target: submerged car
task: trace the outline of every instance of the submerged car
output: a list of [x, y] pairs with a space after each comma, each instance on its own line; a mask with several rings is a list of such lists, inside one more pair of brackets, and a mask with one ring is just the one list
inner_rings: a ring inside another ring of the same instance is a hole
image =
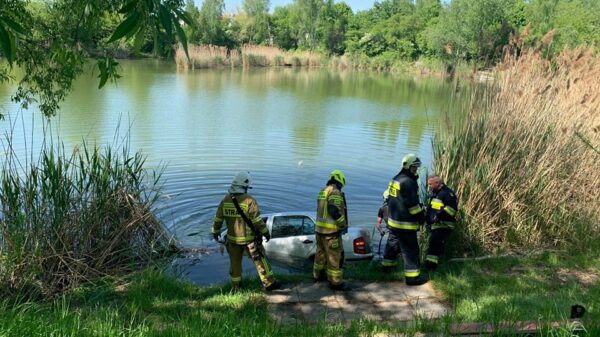
[[[269, 242], [263, 241], [263, 245], [265, 249], [267, 257], [288, 264], [292, 263], [304, 265], [310, 263], [314, 260], [316, 249], [315, 226], [316, 213], [312, 212], [283, 212], [279, 213], [264, 214], [263, 218], [271, 235], [271, 239]], [[371, 242], [370, 234], [367, 230], [355, 227], [349, 227], [348, 232], [342, 235], [345, 260], [353, 260], [372, 259]], [[224, 231], [220, 237], [225, 237], [226, 233]]]

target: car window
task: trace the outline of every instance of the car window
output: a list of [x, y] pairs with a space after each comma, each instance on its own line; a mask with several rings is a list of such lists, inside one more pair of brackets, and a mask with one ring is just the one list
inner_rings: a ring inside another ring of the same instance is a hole
[[315, 233], [315, 225], [311, 218], [304, 216], [303, 217], [303, 234], [306, 235], [311, 235]]
[[310, 218], [303, 216], [277, 216], [273, 218], [272, 231], [271, 237], [276, 238], [312, 234], [314, 234], [314, 224]]

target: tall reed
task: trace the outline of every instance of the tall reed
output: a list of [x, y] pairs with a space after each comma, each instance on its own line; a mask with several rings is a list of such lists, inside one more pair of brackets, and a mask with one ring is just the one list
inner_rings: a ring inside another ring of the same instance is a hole
[[[564, 52], [553, 60], [546, 60], [538, 50], [524, 51], [518, 56], [509, 56], [498, 66], [497, 83], [473, 92], [464, 119], [459, 121], [446, 120], [442, 131], [434, 138], [434, 169], [458, 192], [463, 213], [463, 226], [460, 231], [469, 250], [486, 250], [544, 247], [587, 247], [600, 238], [600, 155], [592, 148], [600, 143], [600, 61], [588, 48]], [[582, 141], [582, 134], [588, 142]]]
[[190, 58], [189, 61], [181, 45], [179, 45], [176, 51], [175, 60], [178, 67], [185, 68], [215, 68], [227, 66], [228, 67], [274, 67], [283, 66], [306, 67], [319, 67], [327, 63], [327, 58], [322, 54], [316, 52], [302, 51], [285, 51], [277, 47], [245, 44], [240, 47], [239, 51], [234, 49], [228, 51], [226, 47], [207, 45], [188, 45]]
[[189, 61], [181, 45], [178, 46], [175, 56], [175, 60], [178, 67], [195, 69], [202, 68], [236, 67], [241, 64], [240, 56], [236, 49], [229, 51], [226, 47], [210, 45], [196, 45], [190, 44], [188, 47]]
[[279, 59], [284, 55], [284, 51], [279, 48], [275, 47], [263, 46], [257, 45], [245, 44], [241, 46], [242, 63], [244, 67], [264, 67], [273, 66], [277, 64]]
[[140, 153], [131, 154], [128, 144], [102, 148], [84, 143], [68, 154], [61, 143], [46, 137], [39, 156], [35, 161], [26, 163], [14, 152], [11, 139], [7, 138], [0, 182], [0, 293], [10, 293], [25, 297], [38, 296], [48, 296], [77, 286], [83, 281], [99, 276], [121, 272], [151, 261], [156, 254], [168, 248], [169, 241], [159, 221], [154, 217], [152, 208], [159, 194], [160, 172], [144, 169], [146, 157]]

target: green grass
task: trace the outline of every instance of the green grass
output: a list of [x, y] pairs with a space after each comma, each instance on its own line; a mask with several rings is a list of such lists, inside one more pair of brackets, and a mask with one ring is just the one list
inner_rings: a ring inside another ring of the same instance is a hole
[[[480, 261], [445, 263], [433, 277], [432, 283], [454, 309], [454, 313], [437, 321], [421, 319], [401, 324], [367, 321], [354, 321], [348, 326], [323, 322], [313, 325], [279, 325], [268, 316], [259, 280], [248, 279], [243, 292], [231, 293], [229, 286], [199, 287], [170, 278], [156, 271], [149, 270], [121, 279], [108, 279], [81, 287], [49, 302], [22, 303], [14, 304], [6, 300], [0, 304], [0, 336], [320, 336], [368, 336], [380, 333], [405, 333], [410, 336], [418, 331], [429, 332], [444, 332], [452, 323], [467, 322], [512, 322], [530, 320], [544, 322], [568, 319], [570, 306], [578, 302], [587, 308], [585, 324], [589, 336], [600, 334], [600, 327], [593, 327], [592, 321], [600, 322], [600, 282], [593, 278], [583, 280], [581, 274], [569, 275], [568, 271], [586, 271], [595, 277], [600, 276], [600, 258], [547, 253], [539, 256], [526, 258], [502, 258]], [[384, 275], [374, 263], [348, 263], [345, 269], [346, 278], [357, 281], [402, 280], [401, 271], [390, 275]], [[310, 280], [310, 273], [281, 276], [284, 282], [300, 282]], [[566, 330], [545, 331], [542, 336], [569, 336]]]
[[473, 321], [486, 321], [561, 320], [569, 316], [571, 304], [583, 304], [587, 309], [586, 318], [600, 323], [600, 283], [598, 279], [600, 272], [600, 259], [596, 258], [559, 256], [555, 254], [544, 254], [534, 258], [505, 258], [472, 262], [451, 263], [434, 276], [433, 283], [436, 288], [443, 293], [455, 311], [453, 319], [458, 322]]

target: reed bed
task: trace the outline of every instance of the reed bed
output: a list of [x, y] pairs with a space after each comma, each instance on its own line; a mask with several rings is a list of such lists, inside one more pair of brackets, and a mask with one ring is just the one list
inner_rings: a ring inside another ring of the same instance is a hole
[[279, 48], [275, 47], [255, 45], [247, 44], [241, 45], [242, 65], [245, 67], [263, 67], [274, 66], [281, 62], [281, 58], [284, 54], [284, 51]]
[[319, 53], [306, 51], [285, 51], [276, 47], [245, 44], [238, 50], [228, 50], [224, 47], [209, 45], [188, 45], [190, 59], [188, 60], [181, 45], [176, 49], [175, 60], [178, 67], [195, 69], [202, 68], [237, 67], [241, 66], [246, 67], [280, 67], [284, 66], [293, 67], [320, 67], [327, 63], [326, 57]]
[[206, 68], [233, 67], [239, 66], [241, 63], [239, 52], [235, 49], [230, 51], [225, 47], [210, 45], [188, 45], [189, 61], [181, 45], [176, 49], [175, 60], [178, 67], [195, 69]]
[[63, 145], [53, 145], [48, 136], [38, 158], [25, 162], [13, 152], [11, 140], [7, 137], [0, 181], [0, 295], [16, 294], [24, 298], [47, 297], [76, 287], [83, 282], [99, 276], [119, 274], [147, 264], [160, 252], [165, 252], [169, 247], [169, 239], [151, 210], [158, 196], [160, 173], [156, 171], [149, 171], [144, 168], [146, 157], [140, 153], [131, 154], [128, 145], [101, 148], [84, 143], [70, 154], [66, 153]]
[[539, 50], [523, 51], [519, 57], [509, 56], [499, 65], [496, 83], [472, 93], [464, 120], [454, 121], [447, 120], [444, 127], [449, 129], [439, 133], [434, 140], [434, 168], [457, 192], [461, 202], [463, 226], [460, 231], [466, 249], [470, 251], [487, 251], [557, 247], [584, 248], [594, 246], [600, 236], [600, 155], [597, 150], [600, 143], [600, 61], [588, 48], [564, 52], [551, 60], [546, 59]]

